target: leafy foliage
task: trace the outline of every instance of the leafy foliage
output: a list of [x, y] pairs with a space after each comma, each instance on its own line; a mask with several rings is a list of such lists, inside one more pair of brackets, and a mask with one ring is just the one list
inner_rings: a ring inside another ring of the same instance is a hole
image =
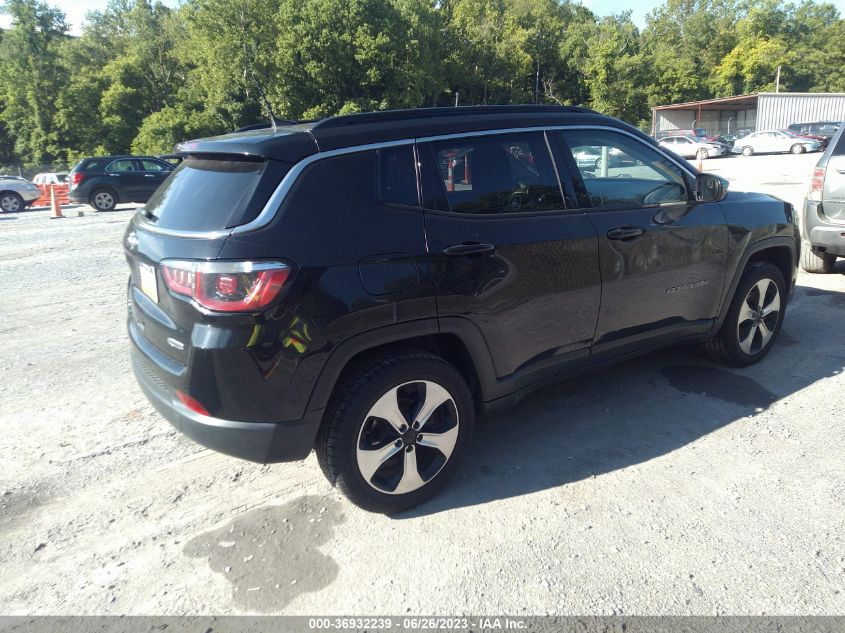
[[270, 117], [298, 119], [377, 109], [452, 105], [456, 95], [461, 104], [535, 102], [585, 105], [646, 127], [653, 105], [773, 89], [778, 66], [783, 91], [845, 91], [845, 23], [834, 5], [806, 0], [794, 4], [770, 0], [668, 0], [649, 14], [641, 30], [628, 13], [599, 17], [572, 0], [187, 0], [174, 10], [157, 0], [111, 0], [104, 11], [90, 13], [81, 36], [71, 37], [63, 13], [40, 0], [5, 0], [0, 10], [12, 17], [12, 28], [0, 34], [0, 163], [38, 164], [71, 161], [82, 155], [125, 152], [154, 153], [169, 151], [179, 140], [225, 132]]

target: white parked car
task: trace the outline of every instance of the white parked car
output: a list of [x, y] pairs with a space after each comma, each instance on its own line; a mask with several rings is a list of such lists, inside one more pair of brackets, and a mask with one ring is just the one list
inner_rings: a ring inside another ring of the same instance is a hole
[[659, 140], [659, 145], [672, 151], [682, 157], [687, 158], [696, 158], [700, 159], [713, 158], [724, 155], [727, 151], [726, 146], [720, 143], [707, 141], [703, 139], [695, 139], [685, 136], [670, 136], [664, 137]]
[[800, 154], [806, 152], [819, 151], [822, 145], [819, 141], [798, 135], [788, 130], [766, 130], [752, 133], [742, 138], [736, 139], [732, 150], [735, 153], [740, 153], [746, 156], [750, 156], [756, 153], [783, 153], [790, 152], [794, 154]]
[[46, 184], [67, 184], [68, 172], [54, 172], [52, 173], [38, 173], [33, 179], [33, 183], [37, 185]]
[[13, 176], [4, 176], [0, 175], [0, 213], [11, 213], [22, 211], [25, 207], [30, 205], [42, 195], [40, 189], [35, 185], [29, 181], [19, 177]]

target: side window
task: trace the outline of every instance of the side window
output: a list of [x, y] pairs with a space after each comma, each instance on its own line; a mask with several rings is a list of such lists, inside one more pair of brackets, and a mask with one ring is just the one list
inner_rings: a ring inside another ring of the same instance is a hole
[[110, 172], [132, 172], [136, 170], [135, 162], [134, 159], [121, 159], [113, 162], [108, 166], [107, 171]]
[[411, 145], [379, 150], [379, 196], [382, 203], [404, 205], [418, 207], [419, 203], [413, 149]]
[[171, 168], [164, 164], [157, 161], [152, 160], [148, 160], [142, 159], [141, 161], [142, 167], [144, 171], [154, 171], [156, 172], [171, 171]]
[[427, 196], [426, 207], [468, 214], [493, 214], [558, 210], [565, 208], [558, 181], [543, 133], [516, 133], [452, 139], [421, 146], [422, 156], [434, 164], [429, 168], [423, 167], [423, 178], [426, 186], [439, 190]]
[[685, 178], [681, 169], [656, 149], [623, 134], [604, 130], [572, 130], [560, 132], [564, 146], [569, 148], [580, 173], [586, 193], [593, 208], [629, 208], [676, 202], [685, 202], [689, 200]]

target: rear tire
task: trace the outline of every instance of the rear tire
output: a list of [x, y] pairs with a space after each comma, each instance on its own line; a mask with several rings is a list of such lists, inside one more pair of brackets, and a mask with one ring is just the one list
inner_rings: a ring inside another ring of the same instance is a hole
[[801, 266], [806, 272], [820, 274], [826, 274], [832, 272], [834, 266], [837, 258], [835, 255], [827, 253], [819, 253], [815, 251], [810, 243], [805, 241], [801, 247]]
[[700, 160], [704, 160], [708, 158], [709, 157], [708, 153], [706, 149], [699, 149], [697, 153], [697, 159]]
[[786, 283], [780, 270], [770, 262], [758, 262], [748, 266], [739, 282], [726, 317], [718, 333], [706, 346], [711, 359], [721, 363], [739, 367], [748, 366], [761, 360], [770, 350], [782, 325], [786, 304]]
[[805, 152], [806, 151], [804, 146], [800, 144], [794, 144], [791, 148], [790, 150], [792, 154], [801, 154]]
[[25, 206], [26, 206], [21, 196], [14, 192], [7, 191], [0, 194], [0, 213], [13, 213], [24, 210]]
[[742, 149], [742, 155], [747, 156], [751, 156], [755, 153], [754, 152], [753, 148], [750, 146], [744, 146]]
[[108, 189], [104, 189], [95, 189], [92, 193], [89, 201], [90, 205], [98, 211], [113, 211], [117, 204], [117, 198], [114, 192]]
[[457, 469], [469, 446], [474, 426], [474, 409], [471, 393], [461, 374], [443, 358], [421, 351], [408, 351], [389, 356], [378, 357], [360, 366], [341, 384], [327, 412], [316, 441], [316, 455], [324, 474], [352, 503], [366, 510], [391, 514], [415, 507], [442, 489]]

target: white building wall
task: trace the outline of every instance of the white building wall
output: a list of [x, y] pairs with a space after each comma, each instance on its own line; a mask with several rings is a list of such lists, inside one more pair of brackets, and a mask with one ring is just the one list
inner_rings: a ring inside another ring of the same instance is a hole
[[785, 128], [794, 123], [802, 123], [820, 121], [845, 121], [845, 93], [760, 93], [758, 100], [757, 130]]

